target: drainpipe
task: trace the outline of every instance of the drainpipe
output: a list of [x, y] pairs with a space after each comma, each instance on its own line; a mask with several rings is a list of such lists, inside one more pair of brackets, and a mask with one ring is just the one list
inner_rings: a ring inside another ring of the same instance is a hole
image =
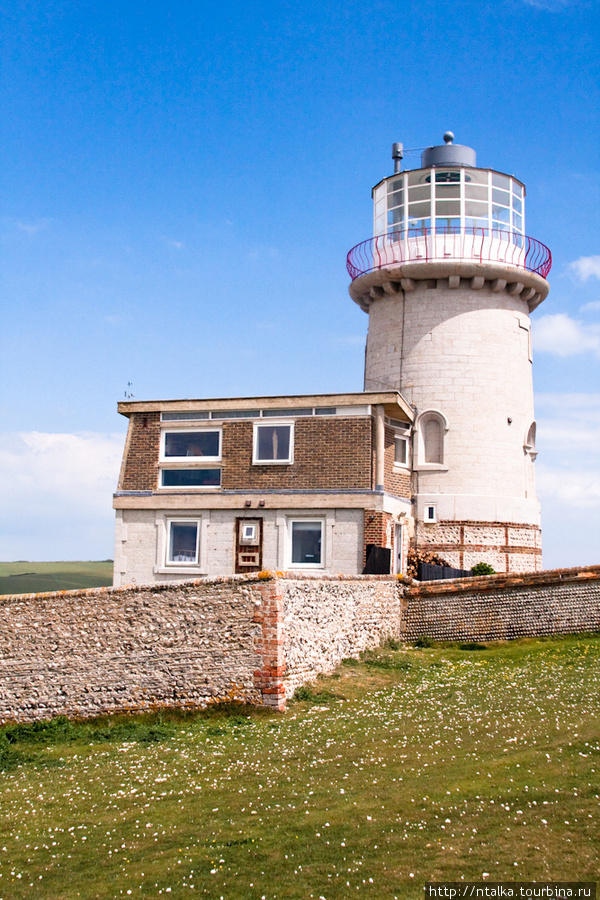
[[384, 409], [383, 405], [377, 405], [375, 409], [375, 491], [383, 491], [384, 487], [384, 466], [385, 436]]

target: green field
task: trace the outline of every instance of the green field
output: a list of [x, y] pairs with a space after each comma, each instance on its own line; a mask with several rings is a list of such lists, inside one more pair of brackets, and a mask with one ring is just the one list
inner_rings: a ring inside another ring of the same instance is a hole
[[106, 720], [77, 725], [58, 720], [52, 726], [8, 728], [0, 736], [5, 772], [0, 777], [0, 899], [55, 900], [195, 896], [226, 900], [316, 900], [421, 898], [427, 880], [521, 881], [530, 880], [594, 881], [600, 870], [599, 791], [600, 637], [585, 636], [551, 640], [524, 640], [507, 645], [394, 649], [393, 645], [348, 662], [280, 714], [242, 707], [200, 715]]
[[26, 561], [10, 562], [0, 562], [0, 595], [45, 592], [112, 585], [113, 569], [112, 559], [102, 561], [52, 562], [30, 562]]

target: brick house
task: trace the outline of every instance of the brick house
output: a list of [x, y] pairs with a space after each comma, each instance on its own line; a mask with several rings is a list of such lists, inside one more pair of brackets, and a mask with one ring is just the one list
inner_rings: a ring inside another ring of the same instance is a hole
[[130, 420], [117, 492], [114, 498], [116, 517], [115, 584], [159, 582], [271, 569], [353, 574], [369, 571], [405, 572], [407, 550], [412, 536], [410, 450], [413, 411], [397, 391], [206, 400], [122, 402], [118, 410]]

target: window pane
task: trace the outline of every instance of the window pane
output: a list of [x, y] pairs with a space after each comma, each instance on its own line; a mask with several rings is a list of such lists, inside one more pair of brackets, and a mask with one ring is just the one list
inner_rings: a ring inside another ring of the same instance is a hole
[[436, 184], [436, 198], [460, 198], [460, 184]]
[[214, 419], [227, 419], [246, 418], [250, 418], [258, 416], [258, 410], [216, 410], [211, 412], [211, 417]]
[[257, 459], [264, 461], [272, 460], [277, 461], [285, 461], [290, 459], [290, 426], [284, 425], [279, 426], [259, 426], [257, 429]]
[[164, 487], [219, 487], [221, 483], [221, 469], [216, 468], [214, 469], [163, 469], [161, 475], [161, 485]]
[[523, 187], [519, 184], [514, 181], [512, 183], [512, 189], [514, 194], [518, 197], [522, 197], [523, 195]]
[[449, 183], [460, 182], [460, 170], [456, 171], [436, 171], [435, 178], [435, 183]]
[[467, 185], [465, 190], [465, 194], [467, 199], [471, 199], [487, 201], [488, 195], [488, 190], [487, 186], [473, 185]]
[[315, 410], [315, 415], [336, 415], [337, 407], [316, 407]]
[[466, 200], [465, 205], [465, 215], [473, 217], [481, 217], [487, 215], [487, 203], [483, 203], [475, 201], [470, 200]]
[[171, 522], [170, 529], [168, 553], [168, 562], [173, 563], [177, 562], [181, 563], [194, 564], [198, 562], [198, 523]]
[[461, 225], [461, 218], [445, 217], [443, 218], [436, 218], [435, 222], [436, 226], [436, 232], [444, 231], [450, 229], [460, 229]]
[[388, 195], [388, 200], [387, 205], [389, 209], [402, 205], [403, 199], [403, 191], [399, 191]]
[[498, 173], [492, 173], [492, 183], [494, 187], [501, 188], [505, 190], [510, 190], [510, 178], [505, 176]]
[[436, 215], [449, 216], [460, 216], [460, 200], [438, 200], [436, 203]]
[[408, 459], [408, 441], [406, 437], [395, 437], [395, 463], [402, 465], [407, 465]]
[[388, 212], [388, 225], [397, 225], [403, 223], [403, 217], [404, 211], [403, 206], [395, 209]]
[[430, 173], [428, 170], [424, 172], [421, 170], [418, 170], [407, 173], [407, 177], [408, 185], [411, 186], [422, 184], [429, 180]]
[[510, 223], [510, 209], [500, 206], [492, 205], [492, 219], [496, 220], [500, 222]]
[[321, 565], [321, 541], [322, 523], [317, 521], [308, 521], [304, 522], [292, 522], [292, 549], [291, 560], [293, 564], [306, 564]]
[[467, 228], [480, 229], [487, 229], [489, 225], [489, 222], [487, 218], [465, 218], [465, 225]]
[[417, 219], [409, 221], [408, 226], [409, 231], [414, 235], [420, 233], [422, 234], [428, 231], [431, 227], [431, 218], [426, 218], [424, 219]]
[[465, 169], [465, 181], [469, 184], [473, 184], [488, 185], [488, 171], [479, 169]]
[[494, 189], [492, 191], [492, 199], [493, 203], [501, 204], [505, 206], [510, 206], [510, 193], [500, 190]]
[[263, 417], [274, 417], [297, 416], [308, 416], [312, 415], [312, 407], [310, 408], [301, 408], [279, 409], [263, 409], [262, 413]]
[[409, 189], [408, 194], [408, 199], [411, 203], [415, 201], [424, 200], [430, 199], [431, 195], [431, 189], [429, 185], [425, 185], [423, 186], [419, 186]]
[[514, 211], [518, 213], [522, 213], [522, 201], [516, 197], [513, 197], [513, 207]]
[[186, 420], [190, 419], [194, 420], [209, 419], [209, 411], [182, 411], [180, 412], [165, 412], [161, 413], [161, 421], [167, 421]]
[[519, 214], [513, 213], [513, 223], [514, 227], [520, 230], [522, 230], [523, 225], [522, 222], [522, 218]]
[[418, 218], [429, 217], [431, 213], [431, 202], [422, 202], [420, 203], [415, 203], [409, 204], [409, 218]]
[[165, 457], [208, 457], [219, 458], [219, 451], [220, 435], [218, 431], [198, 431], [196, 432], [166, 432], [165, 437]]
[[403, 178], [401, 177], [388, 182], [387, 189], [389, 195], [396, 192], [402, 190], [403, 186]]

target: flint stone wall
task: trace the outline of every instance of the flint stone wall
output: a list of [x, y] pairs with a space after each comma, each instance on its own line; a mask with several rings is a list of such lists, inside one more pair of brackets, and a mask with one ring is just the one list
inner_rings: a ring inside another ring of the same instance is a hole
[[411, 586], [404, 595], [401, 630], [402, 640], [411, 641], [425, 635], [437, 640], [464, 641], [510, 640], [521, 637], [600, 631], [600, 565], [591, 567], [557, 570], [508, 576], [501, 575], [426, 583]]
[[234, 576], [177, 583], [0, 597], [0, 721], [45, 719], [61, 714], [82, 718], [117, 711], [140, 711], [165, 707], [201, 707], [218, 700], [237, 699], [282, 709], [296, 687], [334, 669], [343, 658], [356, 656], [390, 636], [408, 641], [427, 635], [439, 640], [505, 640], [520, 637], [600, 630], [600, 566], [526, 574], [407, 584], [391, 576]]
[[0, 721], [47, 719], [60, 714], [81, 718], [117, 711], [135, 712], [165, 707], [202, 707], [219, 700], [237, 699], [282, 709], [298, 684], [315, 678], [319, 673], [332, 670], [344, 656], [358, 656], [367, 646], [376, 646], [385, 635], [398, 632], [399, 600], [395, 579], [372, 576], [263, 578], [241, 575], [179, 583], [135, 586], [0, 597]]
[[387, 576], [359, 576], [351, 579], [286, 580], [283, 584], [283, 654], [286, 665], [285, 688], [286, 696], [291, 697], [298, 686], [314, 679], [317, 673], [332, 672], [344, 658], [357, 657], [362, 651], [376, 647], [388, 637], [399, 638], [400, 628], [402, 591], [397, 579]]
[[212, 582], [98, 589], [5, 597], [0, 598], [0, 721], [46, 719], [60, 714], [83, 717], [116, 711], [139, 711], [164, 706], [200, 706], [228, 696], [261, 703], [260, 690], [254, 685], [253, 672], [263, 664], [256, 644], [262, 630], [254, 615], [260, 596], [254, 584], [238, 578]]

